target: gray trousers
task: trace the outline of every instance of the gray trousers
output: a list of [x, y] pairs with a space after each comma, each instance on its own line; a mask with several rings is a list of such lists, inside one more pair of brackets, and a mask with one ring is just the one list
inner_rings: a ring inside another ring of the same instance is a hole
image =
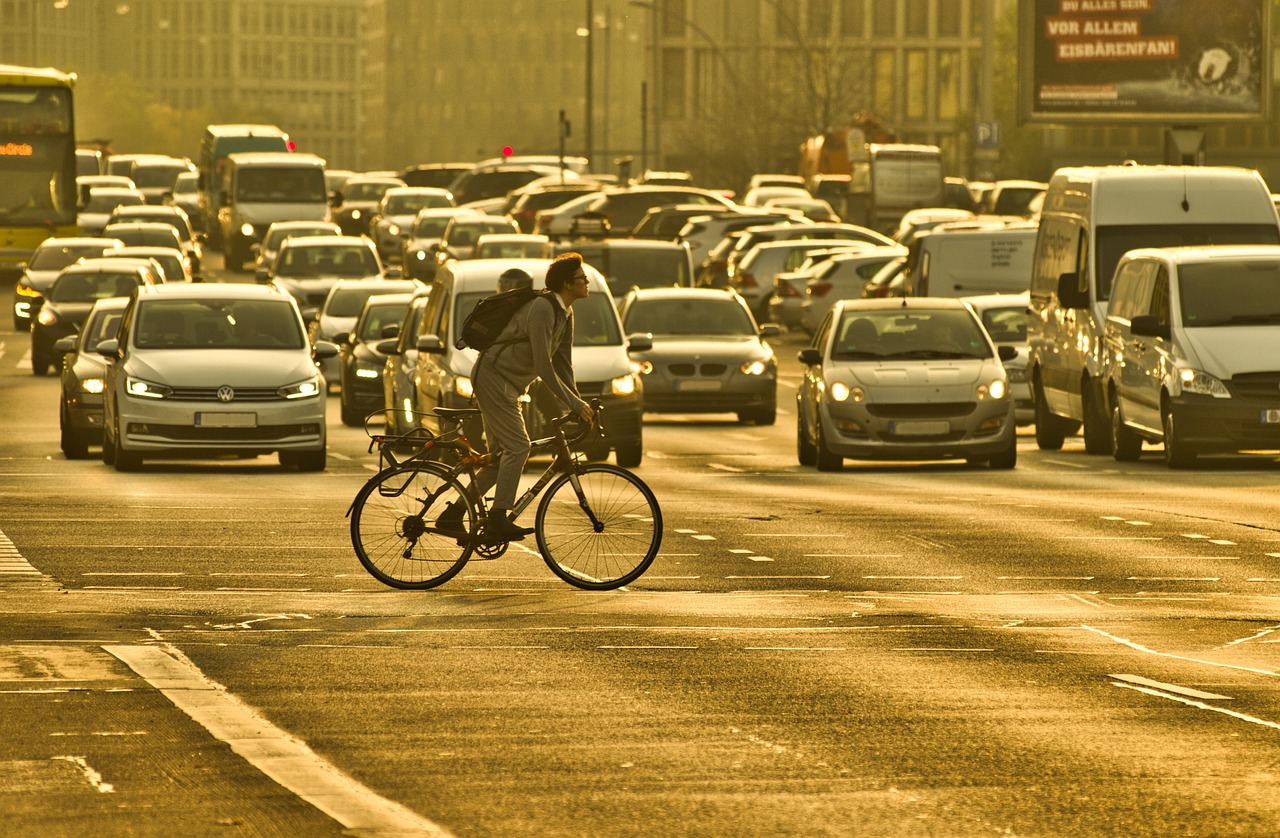
[[519, 401], [522, 392], [494, 370], [486, 368], [482, 359], [473, 371], [473, 385], [476, 399], [482, 414], [485, 435], [489, 450], [494, 456], [494, 462], [478, 471], [474, 488], [481, 497], [492, 487], [496, 486], [493, 508], [509, 510], [514, 506], [520, 479], [530, 454], [530, 443]]

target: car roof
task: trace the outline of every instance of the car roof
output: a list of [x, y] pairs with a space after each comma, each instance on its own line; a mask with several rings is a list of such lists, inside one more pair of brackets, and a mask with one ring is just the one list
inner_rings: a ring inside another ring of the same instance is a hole
[[288, 238], [282, 243], [282, 247], [319, 246], [353, 245], [366, 246], [372, 246], [372, 241], [363, 236], [316, 235], [314, 236], [296, 236]]
[[1180, 265], [1196, 263], [1208, 263], [1216, 261], [1269, 260], [1280, 260], [1280, 246], [1274, 245], [1201, 245], [1160, 248], [1143, 248], [1130, 251], [1125, 255], [1130, 259], [1140, 257], [1157, 258]]
[[979, 311], [991, 308], [1006, 308], [1029, 304], [1029, 290], [1017, 293], [1009, 294], [993, 294], [968, 296], [960, 298]]
[[104, 237], [79, 236], [75, 237], [51, 237], [46, 239], [37, 246], [37, 249], [49, 247], [61, 247], [66, 246], [89, 245], [107, 242], [116, 242], [119, 244], [107, 246], [121, 246], [124, 244], [120, 240], [109, 237]]
[[380, 287], [390, 289], [385, 293], [409, 293], [413, 289], [422, 284], [415, 280], [392, 279], [346, 278], [342, 278], [335, 281], [331, 287], [330, 295], [336, 290], [357, 287]]
[[274, 286], [242, 283], [173, 283], [146, 287], [139, 290], [139, 297], [175, 297], [185, 299], [251, 300], [256, 299], [264, 300], [275, 299], [289, 301], [293, 299], [288, 293]]
[[637, 300], [672, 299], [699, 299], [722, 300], [736, 300], [746, 303], [733, 289], [725, 288], [696, 288], [671, 286], [669, 287], [635, 288], [631, 292]]
[[411, 301], [415, 298], [415, 294], [403, 292], [391, 292], [387, 293], [375, 294], [366, 299], [365, 308], [373, 307], [378, 305], [405, 304]]
[[836, 301], [835, 305], [845, 310], [873, 311], [899, 309], [905, 310], [920, 309], [925, 310], [956, 309], [967, 310], [963, 301], [959, 298], [937, 297], [892, 297], [888, 298], [845, 299]]
[[128, 257], [110, 257], [104, 258], [82, 259], [63, 269], [63, 273], [99, 273], [107, 271], [134, 270], [153, 270], [149, 259]]
[[655, 239], [589, 239], [585, 240], [566, 242], [558, 248], [561, 252], [572, 252], [579, 249], [596, 251], [597, 250], [685, 250], [685, 243]]
[[124, 309], [129, 303], [131, 298], [127, 296], [115, 296], [111, 297], [107, 297], [96, 300], [94, 306], [94, 310], [115, 310]]
[[[498, 277], [510, 268], [520, 268], [534, 278], [534, 289], [542, 289], [545, 284], [545, 276], [552, 260], [544, 258], [527, 258], [521, 259], [498, 258], [490, 259], [453, 260], [440, 267], [441, 275], [452, 277], [455, 292], [468, 292], [484, 289], [496, 294]], [[607, 295], [611, 292], [597, 270], [584, 263], [589, 279], [591, 291]]]

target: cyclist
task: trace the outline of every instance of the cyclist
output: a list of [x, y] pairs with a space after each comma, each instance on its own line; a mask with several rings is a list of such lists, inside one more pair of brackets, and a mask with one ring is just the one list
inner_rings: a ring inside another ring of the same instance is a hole
[[[522, 540], [534, 531], [510, 520], [521, 474], [529, 456], [530, 442], [519, 400], [534, 380], [540, 378], [552, 394], [585, 422], [591, 422], [595, 413], [576, 390], [572, 362], [573, 329], [572, 304], [589, 295], [589, 281], [579, 253], [565, 253], [553, 260], [544, 280], [548, 293], [535, 298], [518, 310], [491, 346], [480, 353], [472, 372], [475, 397], [481, 413], [492, 462], [476, 473], [475, 493], [480, 496], [496, 485], [495, 498], [481, 538], [491, 542]], [[441, 531], [465, 534], [462, 505], [454, 505], [442, 512], [435, 525]]]

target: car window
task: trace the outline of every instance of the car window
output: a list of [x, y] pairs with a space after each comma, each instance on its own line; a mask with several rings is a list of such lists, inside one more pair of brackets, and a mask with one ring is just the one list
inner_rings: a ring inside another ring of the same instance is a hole
[[98, 311], [86, 323], [82, 331], [78, 350], [81, 354], [92, 353], [102, 341], [114, 339], [117, 335], [122, 315], [122, 310]]
[[91, 190], [89, 199], [81, 211], [87, 213], [108, 213], [119, 206], [136, 206], [145, 204], [145, 199], [140, 193], [105, 193], [98, 190]]
[[692, 284], [689, 274], [688, 259], [684, 250], [669, 248], [643, 248], [620, 247], [602, 249], [597, 256], [591, 257], [584, 253], [584, 259], [603, 274], [613, 295], [618, 297], [632, 287], [647, 288], [669, 286], [687, 287]]
[[998, 343], [1018, 342], [1027, 341], [1027, 323], [1028, 313], [1026, 305], [1004, 308], [989, 308], [984, 310], [981, 315], [983, 324], [992, 340]]
[[[593, 294], [587, 298], [577, 301], [572, 308], [574, 319], [574, 346], [616, 345], [622, 342], [611, 298], [598, 294]], [[480, 300], [492, 295], [493, 291], [476, 291], [458, 294], [453, 316], [453, 334], [460, 333], [462, 323]]]
[[415, 238], [440, 238], [451, 220], [446, 216], [428, 216], [416, 219], [412, 233]]
[[363, 283], [354, 287], [345, 287], [335, 288], [326, 301], [323, 312], [324, 316], [333, 317], [357, 317], [368, 298], [382, 290], [376, 287], [364, 287]]
[[384, 327], [391, 325], [399, 326], [403, 320], [408, 307], [408, 302], [396, 304], [386, 304], [370, 307], [367, 311], [364, 321], [358, 333], [358, 339], [364, 341], [380, 341]]
[[303, 349], [306, 343], [300, 320], [294, 308], [283, 300], [157, 300], [147, 301], [138, 306], [133, 340], [135, 347], [147, 349]]
[[727, 297], [723, 299], [638, 299], [628, 310], [624, 329], [627, 333], [648, 332], [658, 336], [717, 336], [754, 335], [756, 331], [747, 312], [737, 300]]
[[52, 246], [39, 248], [33, 255], [29, 263], [29, 268], [33, 270], [59, 270], [68, 266], [83, 257], [93, 257], [101, 255], [105, 247], [94, 245], [88, 246]]
[[990, 347], [977, 322], [965, 309], [890, 309], [870, 311], [851, 309], [844, 311], [836, 328], [831, 356], [835, 360], [853, 360], [873, 358], [918, 359], [979, 358], [991, 357]]
[[1187, 264], [1179, 268], [1177, 279], [1182, 323], [1188, 327], [1206, 327], [1252, 325], [1274, 325], [1280, 317], [1280, 307], [1277, 303], [1276, 289], [1280, 287], [1280, 265], [1272, 261], [1249, 261], [1231, 262], [1218, 260], [1210, 264]]
[[65, 273], [56, 280], [49, 292], [49, 301], [61, 303], [90, 303], [100, 299], [115, 296], [129, 296], [138, 285], [144, 284], [138, 274], [126, 272], [104, 272]]

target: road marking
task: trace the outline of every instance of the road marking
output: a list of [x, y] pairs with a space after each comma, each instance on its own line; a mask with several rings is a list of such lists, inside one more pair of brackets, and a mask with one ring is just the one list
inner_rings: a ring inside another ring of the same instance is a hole
[[1090, 540], [1113, 541], [1121, 540], [1126, 541], [1150, 541], [1161, 540], [1161, 537], [1119, 537], [1097, 536], [1059, 536], [1064, 540]]
[[114, 793], [115, 789], [112, 784], [104, 782], [101, 774], [90, 766], [88, 764], [84, 756], [52, 756], [51, 760], [65, 761], [70, 763], [80, 770], [87, 782], [99, 792], [105, 794]]
[[1110, 674], [1109, 677], [1132, 684], [1141, 685], [1193, 698], [1215, 700], [1232, 700], [1231, 697], [1212, 693], [1204, 692], [1195, 689], [1157, 681], [1134, 675], [1124, 674]]
[[713, 462], [708, 464], [708, 468], [733, 473], [743, 473], [745, 469], [735, 467]]
[[596, 647], [597, 649], [612, 650], [697, 650], [698, 646], [674, 646], [652, 645], [602, 645]]
[[902, 558], [902, 554], [866, 553], [853, 554], [841, 553], [811, 553], [802, 555], [806, 558], [826, 558], [830, 557], [837, 558]]
[[1208, 539], [1209, 537], [1205, 535], [1200, 534], [1188, 533], [1183, 533], [1182, 536], [1189, 539]]
[[995, 650], [991, 648], [939, 647], [895, 647], [890, 651], [915, 651], [938, 652], [992, 652]]
[[41, 572], [30, 564], [4, 532], [0, 530], [0, 577], [20, 577], [27, 578], [44, 576]]
[[1124, 523], [1134, 526], [1152, 526], [1149, 522], [1133, 520], [1129, 520]]
[[1094, 579], [1094, 576], [997, 576], [997, 580], [1046, 581], [1090, 581]]
[[708, 535], [704, 534], [695, 534], [690, 537], [696, 540], [709, 541], [713, 540], [717, 540], [715, 536]]
[[743, 651], [826, 651], [839, 652], [848, 651], [847, 647], [743, 647]]
[[881, 580], [917, 580], [940, 581], [955, 581], [963, 579], [963, 576], [886, 576], [868, 575], [860, 578], [864, 579]]
[[778, 580], [783, 579], [830, 579], [831, 575], [797, 575], [775, 576], [744, 576], [730, 575], [722, 578], [729, 579]]
[[1078, 469], [1087, 469], [1090, 467], [1088, 464], [1057, 460], [1055, 459], [1046, 459], [1044, 463], [1058, 465]]
[[1176, 654], [1156, 651], [1133, 641], [1123, 638], [1101, 629], [1087, 625], [1081, 625], [1082, 629], [1099, 635], [1121, 645], [1127, 646], [1133, 650], [1156, 656], [1196, 663], [1203, 665], [1248, 672], [1273, 677], [1279, 677], [1280, 673], [1270, 670], [1212, 661]]
[[1206, 704], [1200, 701], [1171, 694], [1141, 686], [1116, 682], [1112, 682], [1114, 686], [1130, 689], [1150, 695], [1175, 701], [1193, 707], [1223, 714], [1248, 722], [1273, 729], [1280, 730], [1280, 724], [1255, 717], [1224, 708]]
[[1177, 582], [1181, 581], [1196, 582], [1214, 582], [1221, 581], [1221, 577], [1158, 577], [1133, 576], [1125, 578], [1128, 581], [1168, 581]]
[[185, 713], [265, 775], [349, 829], [443, 838], [450, 834], [440, 826], [397, 803], [386, 799], [344, 774], [297, 739], [279, 729], [206, 676], [190, 662], [179, 659], [154, 646], [102, 646], [104, 650], [122, 661]]
[[[1088, 606], [1100, 609], [1107, 607], [1107, 603], [1101, 602], [1095, 602], [1086, 598], [1079, 594], [1074, 593], [1064, 594], [1065, 598], [1073, 599]], [[1092, 592], [1096, 594], [1098, 592]]]
[[1238, 560], [1240, 556], [1184, 556], [1162, 555], [1147, 555], [1138, 557], [1139, 559], [1152, 560], [1181, 560], [1192, 561], [1215, 560]]
[[734, 554], [750, 554], [754, 552], [754, 551], [746, 549], [736, 548], [731, 548], [727, 551]]
[[748, 560], [755, 562], [773, 562], [774, 559], [764, 556], [749, 556]]
[[1227, 546], [1233, 546], [1237, 543], [1230, 540], [1224, 539], [1209, 539], [1210, 543]]

